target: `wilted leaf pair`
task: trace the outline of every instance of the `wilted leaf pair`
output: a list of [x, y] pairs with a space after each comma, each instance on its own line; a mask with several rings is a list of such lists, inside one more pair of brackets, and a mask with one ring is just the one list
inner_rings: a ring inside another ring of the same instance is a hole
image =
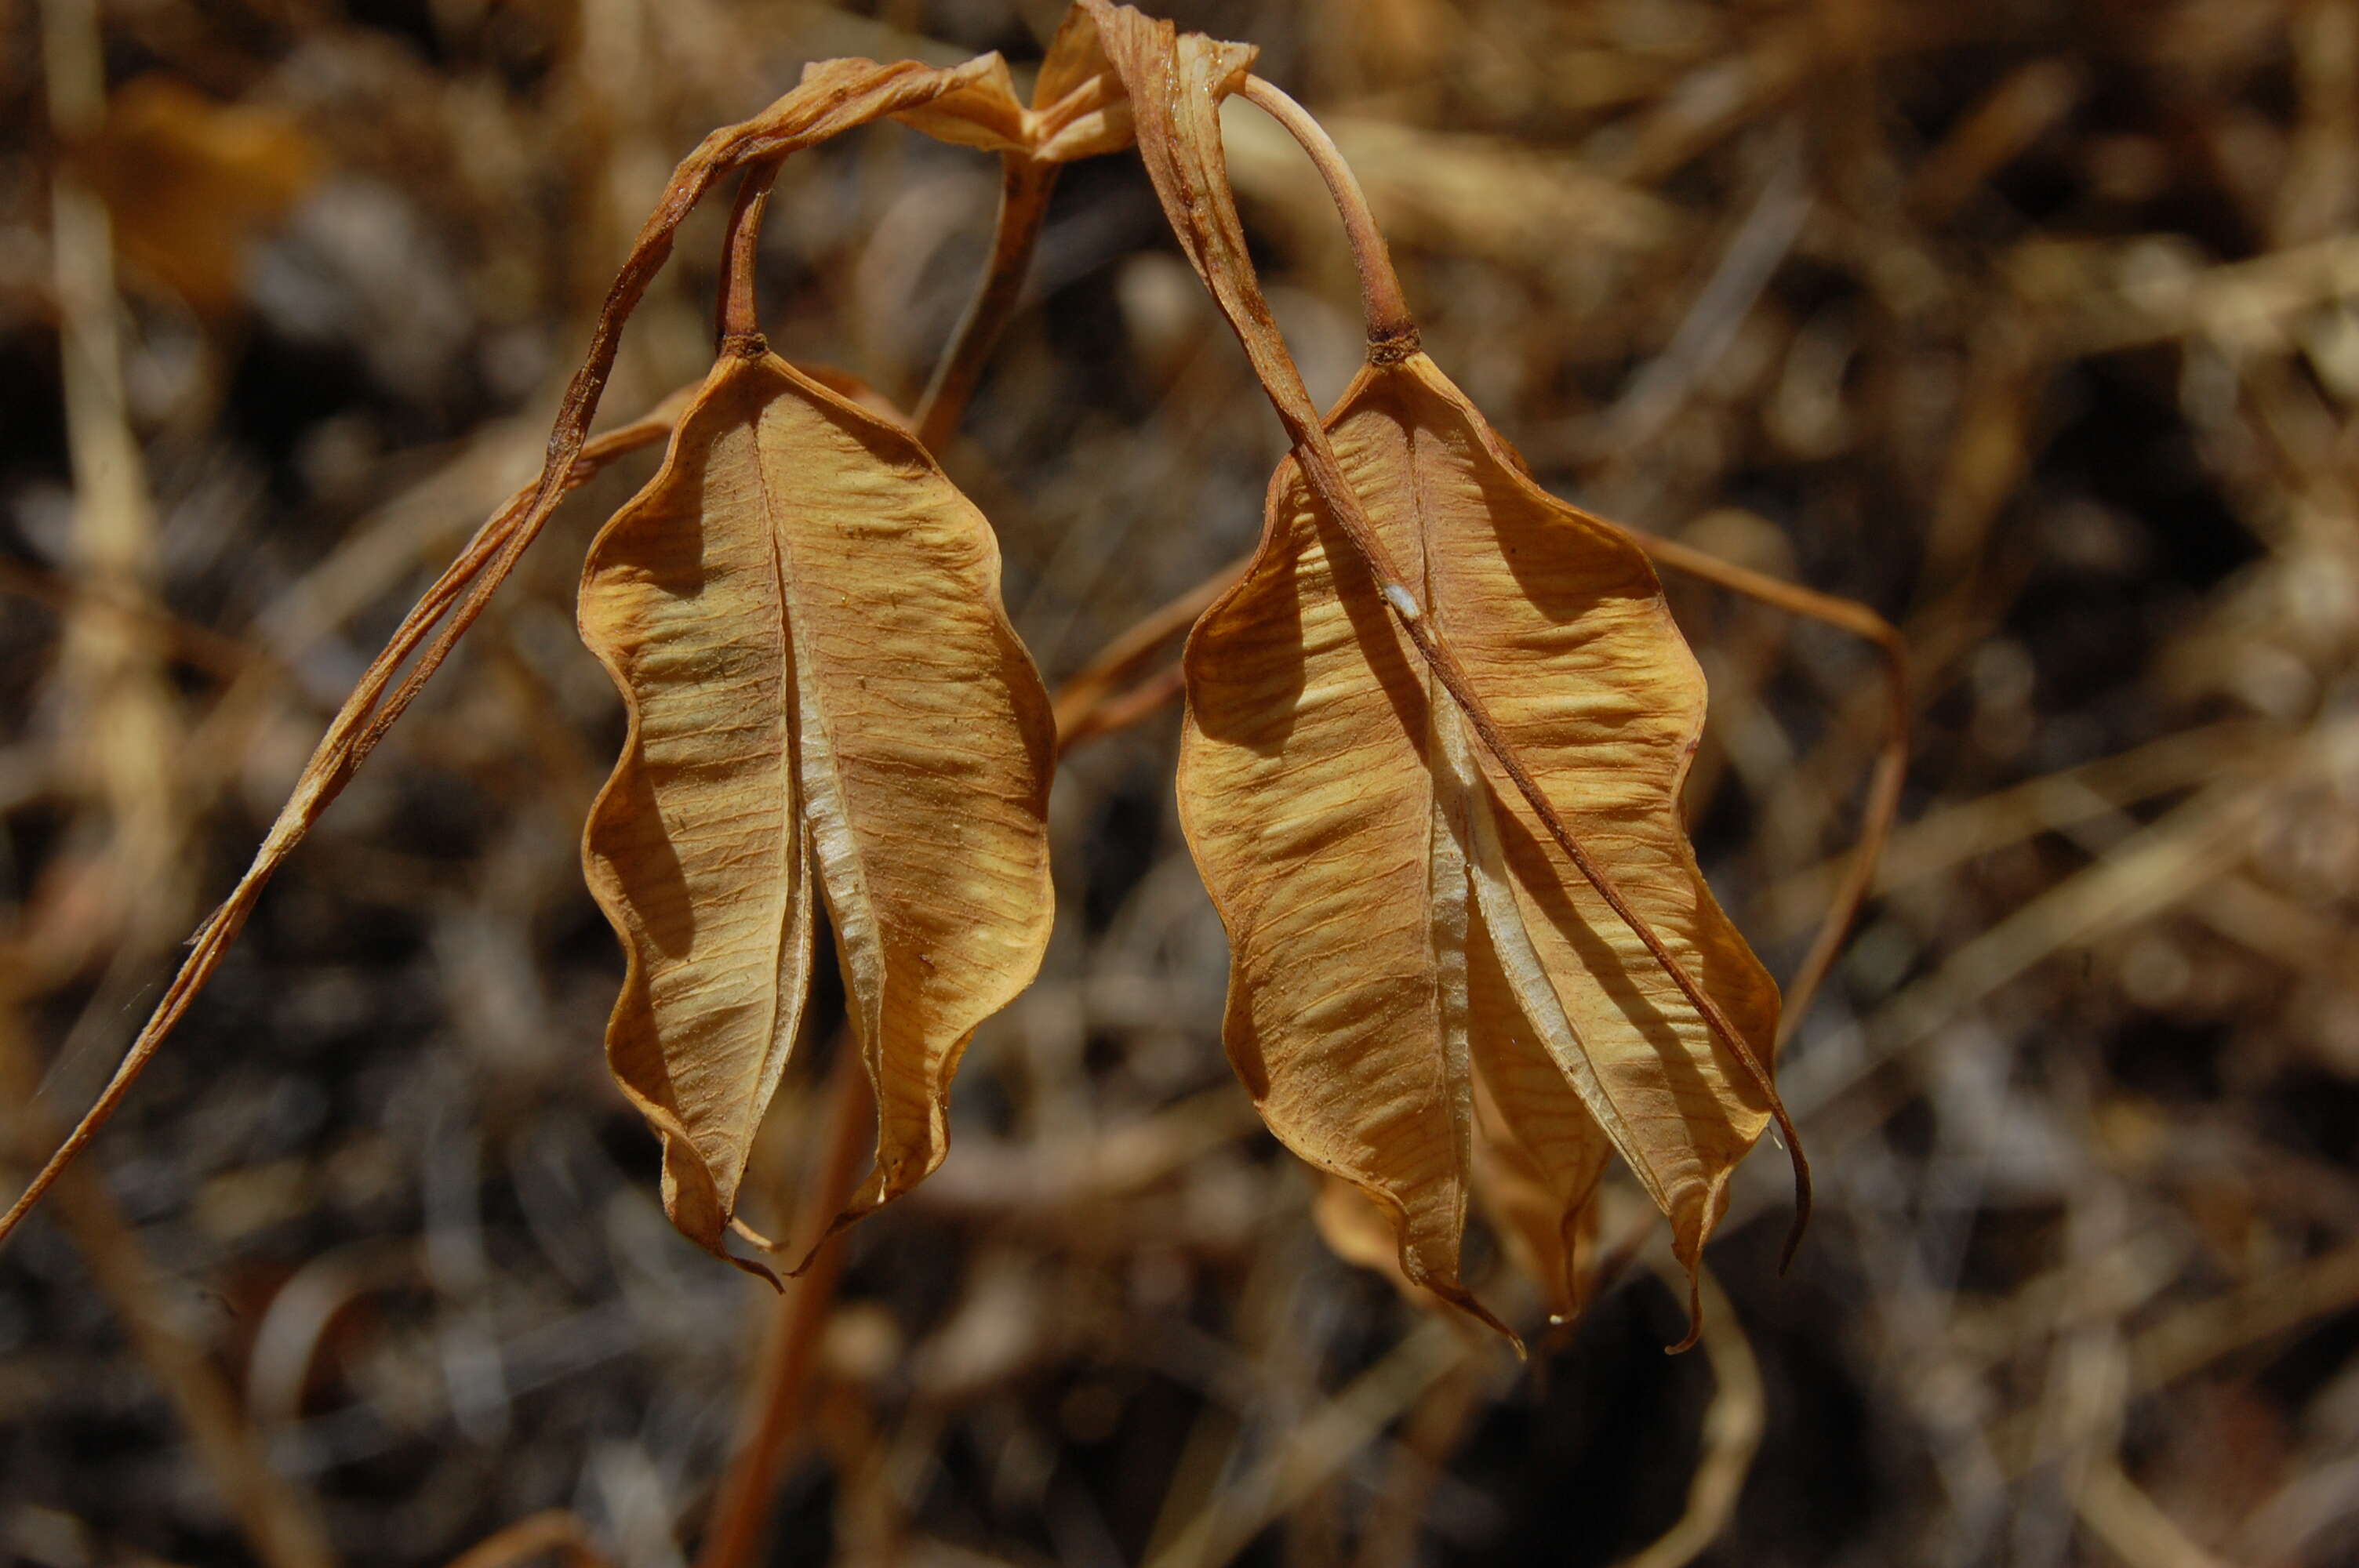
[[[1767, 1066], [1777, 1038], [1777, 991], [1709, 893], [1679, 821], [1679, 790], [1702, 722], [1703, 684], [1635, 541], [1551, 497], [1422, 351], [1365, 205], [1316, 124], [1249, 71], [1254, 54], [1098, 0], [1079, 0], [1023, 106], [995, 55], [953, 70], [831, 60], [756, 119], [714, 134], [681, 166], [621, 272], [559, 420], [542, 480], [496, 517], [420, 604], [339, 718], [267, 843], [60, 1162], [89, 1135], [201, 986], [266, 878], [450, 649], [569, 488], [603, 459], [671, 427], [662, 470], [597, 535], [583, 570], [580, 628], [625, 697], [630, 737], [584, 834], [586, 874], [629, 955], [607, 1045], [615, 1077], [663, 1139], [665, 1205], [683, 1232], [723, 1257], [753, 1138], [800, 1027], [824, 906], [878, 1119], [875, 1166], [838, 1224], [904, 1193], [944, 1158], [951, 1076], [975, 1026], [1030, 981], [1051, 923], [1044, 812], [1057, 741], [1046, 693], [1001, 609], [994, 535], [932, 460], [1012, 299], [1058, 164], [1136, 143], [1180, 243], [1237, 333], [1293, 441], [1251, 567], [1196, 626], [1183, 658], [1189, 708], [1178, 783], [1183, 826], [1232, 939], [1227, 1047], [1273, 1132], [1384, 1211], [1408, 1279], [1492, 1323], [1460, 1277], [1470, 1190], [1487, 1182], [1561, 1311], [1578, 1298], [1572, 1239], [1603, 1168], [1618, 1153], [1665, 1215], [1690, 1269], [1724, 1206], [1727, 1176], [1779, 1108]], [[779, 361], [756, 333], [750, 276], [764, 191], [785, 156], [880, 117], [1001, 153], [1007, 177], [991, 272], [923, 407], [907, 421], [854, 382]], [[1235, 92], [1276, 114], [1318, 161], [1343, 211], [1363, 274], [1372, 362], [1323, 420], [1312, 406], [1260, 295], [1224, 171], [1217, 111]], [[693, 204], [729, 169], [745, 170], [730, 228], [719, 362], [682, 411], [586, 442], [618, 333]]]

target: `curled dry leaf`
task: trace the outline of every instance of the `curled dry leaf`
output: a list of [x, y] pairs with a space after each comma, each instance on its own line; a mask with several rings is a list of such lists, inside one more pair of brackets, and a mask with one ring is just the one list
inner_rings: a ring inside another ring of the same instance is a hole
[[[1481, 765], [1466, 720], [1389, 614], [1384, 593], [1288, 460], [1273, 487], [1265, 545], [1244, 582], [1201, 622], [1187, 652], [1190, 710], [1179, 775], [1182, 822], [1232, 935], [1229, 1049], [1273, 1127], [1303, 1157], [1359, 1184], [1396, 1217], [1406, 1271], [1438, 1294], [1465, 1305], [1458, 1256], [1473, 1166], [1477, 1081], [1511, 1159], [1544, 1181], [1571, 1225], [1612, 1151], [1619, 1152], [1673, 1224], [1678, 1255], [1690, 1265], [1725, 1203], [1725, 1179], [1768, 1120], [1764, 1094], [1636, 935], [1570, 866], [1518, 793]], [[1326, 423], [1334, 451], [1394, 560], [1408, 564], [1420, 614], [1456, 650], [1516, 752], [1631, 903], [1765, 1057], [1776, 1033], [1777, 989], [1704, 886], [1678, 815], [1678, 791], [1701, 729], [1705, 688], [1644, 556], [1628, 539], [1533, 486], [1459, 391], [1419, 354], [1364, 371]]]
[[[710, 186], [697, 167], [748, 167], [733, 226], [722, 357], [650, 486], [603, 529], [586, 561], [578, 614], [583, 640], [613, 674], [630, 714], [630, 740], [584, 830], [587, 879], [625, 946], [629, 968], [607, 1033], [609, 1066], [663, 1141], [665, 1207], [682, 1232], [722, 1257], [728, 1228], [770, 1246], [735, 1217], [737, 1192], [754, 1138], [802, 1022], [815, 936], [814, 891], [825, 900], [879, 1121], [875, 1169], [835, 1223], [843, 1225], [913, 1186], [946, 1154], [948, 1085], [974, 1027], [1027, 984], [1044, 953], [1052, 910], [1044, 821], [1054, 738], [1045, 692], [1000, 607], [995, 539], [904, 422], [858, 384], [785, 365], [754, 335], [750, 267], [763, 191], [785, 154], [865, 118], [894, 117], [938, 138], [1001, 151], [1019, 171], [1013, 185], [1045, 200], [1044, 168], [1126, 133], [1087, 28], [1067, 27], [1052, 49], [1034, 110], [1022, 107], [996, 55], [946, 71], [842, 60], [814, 65], [755, 139], [742, 127], [710, 139], [674, 178], [674, 192]], [[947, 424], [964, 392], [943, 402], [938, 383], [928, 413]], [[994, 273], [1029, 249], [1023, 219]]]
[[1181, 244], [1238, 335], [1295, 448], [1273, 485], [1263, 546], [1245, 579], [1201, 622], [1186, 654], [1190, 709], [1179, 781], [1182, 822], [1232, 939], [1228, 1049], [1276, 1133], [1312, 1163], [1353, 1182], [1392, 1217], [1407, 1277], [1489, 1322], [1459, 1277], [1462, 1238], [1477, 1137], [1495, 1139], [1490, 1163], [1560, 1203], [1550, 1296], [1571, 1300], [1573, 1228], [1610, 1152], [1619, 1152], [1673, 1224], [1675, 1248], [1691, 1272], [1725, 1203], [1726, 1177], [1779, 1108], [1766, 1067], [1776, 1036], [1777, 989], [1710, 895], [1679, 820], [1678, 793], [1702, 722], [1703, 686], [1642, 552], [1623, 534], [1548, 495], [1458, 390], [1424, 357], [1373, 225], [1329, 145], [1323, 163], [1361, 256], [1373, 362], [1325, 421], [1317, 416], [1258, 288], [1225, 175], [1217, 105], [1246, 84], [1252, 54], [1095, 0], [1085, 0], [1129, 94], [1140, 152]]
[[879, 1119], [876, 1166], [844, 1217], [876, 1207], [929, 1173], [945, 1154], [948, 1081], [974, 1027], [1028, 983], [1044, 953], [1052, 912], [1044, 819], [1053, 737], [1044, 689], [1000, 608], [998, 549], [987, 524], [905, 429], [756, 348], [725, 355], [680, 423], [660, 472], [600, 534], [586, 560], [579, 611], [582, 636], [614, 676], [630, 714], [629, 740], [584, 831], [587, 879], [625, 946], [629, 967], [606, 1043], [612, 1071], [663, 1140], [666, 1208], [685, 1235], [720, 1254], [752, 1141], [799, 1029], [812, 962], [815, 893], [824, 898]]

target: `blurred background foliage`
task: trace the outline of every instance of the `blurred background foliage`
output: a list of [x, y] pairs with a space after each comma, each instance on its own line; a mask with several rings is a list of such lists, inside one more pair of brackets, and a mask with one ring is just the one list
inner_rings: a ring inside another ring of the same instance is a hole
[[[1859, 935], [1783, 1064], [1821, 1184], [1820, 1217], [1791, 1276], [1773, 1277], [1787, 1192], [1774, 1150], [1748, 1165], [1712, 1265], [1727, 1293], [1701, 1351], [1666, 1359], [1681, 1318], [1646, 1250], [1527, 1365], [1438, 1327], [1318, 1240], [1311, 1184], [1259, 1130], [1219, 1050], [1224, 946], [1172, 818], [1173, 711], [1075, 751], [1054, 795], [1061, 920], [1044, 976], [966, 1058], [951, 1162], [914, 1197], [862, 1227], [777, 1481], [774, 1564], [2010, 1563], [2335, 1564], [2359, 1554], [2359, 8], [2344, 0], [1203, 0], [1169, 14], [1263, 49], [1261, 70], [1326, 117], [1387, 227], [1431, 350], [1561, 495], [1879, 610], [1907, 634], [1918, 717], [1907, 809]], [[1052, 0], [0, 0], [0, 1052], [14, 1181], [87, 1099], [170, 971], [175, 944], [241, 868], [334, 704], [418, 589], [499, 499], [529, 476], [592, 308], [674, 159], [828, 55], [1038, 60]], [[0, 1258], [0, 1547], [27, 1563], [430, 1563], [542, 1509], [567, 1509], [620, 1568], [681, 1564], [703, 1533], [773, 1298], [675, 1238], [658, 1206], [654, 1145], [606, 1079], [598, 1046], [620, 961], [575, 866], [579, 822], [620, 738], [616, 700], [570, 628], [581, 549], [651, 459], [571, 503], [453, 664], [281, 877], [212, 991], [59, 1197]], [[1049, 681], [1251, 544], [1280, 435], [1125, 155], [1064, 176], [1021, 311], [946, 463], [1001, 530], [1010, 610]], [[1775, 968], [1791, 970], [1849, 840], [1879, 719], [1874, 656], [1839, 633], [1679, 582], [1674, 600], [1715, 685], [1690, 812], [1714, 885]], [[880, 127], [788, 165], [762, 258], [773, 342], [911, 400], [980, 266], [997, 182], [989, 160]], [[1232, 160], [1277, 308], [1317, 394], [1339, 392], [1360, 354], [1347, 255], [1316, 178], [1265, 121], [1234, 109]], [[631, 328], [606, 408], [625, 418], [703, 369], [719, 220], [704, 217]], [[791, 1072], [753, 1187], [761, 1222], [790, 1213], [818, 1117], [810, 1063]]]

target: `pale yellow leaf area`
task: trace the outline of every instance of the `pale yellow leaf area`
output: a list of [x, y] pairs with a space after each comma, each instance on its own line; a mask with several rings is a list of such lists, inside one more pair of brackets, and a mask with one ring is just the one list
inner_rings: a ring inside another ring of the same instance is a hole
[[[1518, 1227], [1542, 1261], [1552, 1303], [1569, 1299], [1571, 1227], [1614, 1152], [1673, 1222], [1675, 1249], [1690, 1268], [1725, 1206], [1725, 1181], [1767, 1122], [1767, 1098], [1653, 956], [1569, 863], [1522, 797], [1483, 756], [1466, 722], [1388, 613], [1384, 596], [1288, 460], [1272, 484], [1264, 545], [1245, 579], [1201, 622], [1186, 653], [1190, 709], [1179, 776], [1183, 823], [1232, 940], [1228, 1051], [1275, 1132], [1306, 1160], [1358, 1185], [1392, 1217], [1406, 1274], [1478, 1314], [1460, 1279], [1460, 1251], [1478, 1138], [1487, 1162], [1561, 1207], [1552, 1238], [1528, 1217]], [[1344, 474], [1393, 558], [1408, 565], [1415, 610], [1449, 643], [1554, 808], [1765, 1062], [1773, 1049], [1778, 994], [1700, 875], [1679, 811], [1679, 792], [1701, 728], [1704, 685], [1642, 553], [1623, 534], [1540, 491], [1466, 399], [1421, 353], [1364, 371], [1324, 422]]]
[[1052, 908], [1044, 821], [1053, 735], [1046, 695], [1000, 604], [998, 548], [987, 523], [906, 430], [766, 353], [724, 355], [679, 427], [662, 470], [592, 543], [580, 600], [581, 633], [625, 697], [630, 737], [584, 832], [588, 882], [623, 939], [629, 967], [606, 1043], [614, 1075], [663, 1140], [665, 1206], [683, 1233], [720, 1254], [751, 1143], [801, 1024], [812, 955], [815, 892], [833, 924], [853, 1030], [879, 1108], [876, 1165], [845, 1217], [895, 1197], [937, 1167], [946, 1151], [948, 1085], [973, 1029], [1029, 983], [1046, 949]]

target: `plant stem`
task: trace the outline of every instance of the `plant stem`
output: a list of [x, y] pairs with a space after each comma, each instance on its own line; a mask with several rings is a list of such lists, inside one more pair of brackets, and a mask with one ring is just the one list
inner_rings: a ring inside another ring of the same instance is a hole
[[1863, 808], [1861, 832], [1810, 947], [1787, 990], [1778, 1037], [1781, 1046], [1799, 1025], [1830, 970], [1869, 890], [1897, 813], [1908, 754], [1910, 711], [1905, 643], [1897, 627], [1863, 604], [1794, 585], [1672, 540], [1626, 529], [1654, 561], [1791, 613], [1847, 632], [1875, 645], [1882, 662], [1887, 703], [1886, 731]]
[[1060, 166], [1036, 160], [1024, 153], [1003, 154], [1003, 180], [991, 254], [983, 279], [919, 404], [914, 422], [919, 442], [937, 456], [956, 429], [989, 356], [1017, 304]]
[[[1140, 687], [1118, 698], [1112, 693], [1154, 664], [1158, 653], [1171, 637], [1190, 628], [1208, 608], [1242, 579], [1254, 557], [1248, 554], [1226, 564], [1201, 582], [1149, 613], [1114, 639], [1058, 691], [1053, 703], [1060, 754], [1080, 741], [1132, 720], [1177, 693], [1169, 689], [1148, 701], [1143, 697], [1149, 687]], [[1129, 712], [1134, 697], [1147, 701], [1136, 712]], [[1160, 691], [1165, 677], [1158, 676], [1150, 686]], [[1119, 710], [1126, 716], [1117, 722], [1113, 716]]]
[[742, 177], [729, 218], [724, 245], [725, 271], [717, 308], [716, 341], [720, 352], [763, 352], [756, 293], [756, 275], [762, 220], [767, 199], [783, 160], [770, 159], [748, 165]]
[[1368, 340], [1372, 345], [1397, 345], [1404, 352], [1415, 351], [1417, 330], [1386, 242], [1374, 219], [1362, 187], [1325, 129], [1294, 98], [1258, 76], [1247, 76], [1239, 94], [1266, 113], [1289, 133], [1308, 155], [1326, 184], [1343, 223], [1359, 276]]
[[758, 1559], [767, 1535], [782, 1465], [790, 1452], [844, 1261], [845, 1238], [827, 1231], [852, 1196], [862, 1155], [870, 1146], [874, 1106], [856, 1044], [847, 1031], [838, 1041], [825, 1087], [825, 1125], [820, 1158], [797, 1209], [796, 1234], [822, 1236], [801, 1272], [788, 1279], [766, 1325], [756, 1373], [741, 1410], [739, 1444], [718, 1490], [696, 1568], [746, 1568]]

